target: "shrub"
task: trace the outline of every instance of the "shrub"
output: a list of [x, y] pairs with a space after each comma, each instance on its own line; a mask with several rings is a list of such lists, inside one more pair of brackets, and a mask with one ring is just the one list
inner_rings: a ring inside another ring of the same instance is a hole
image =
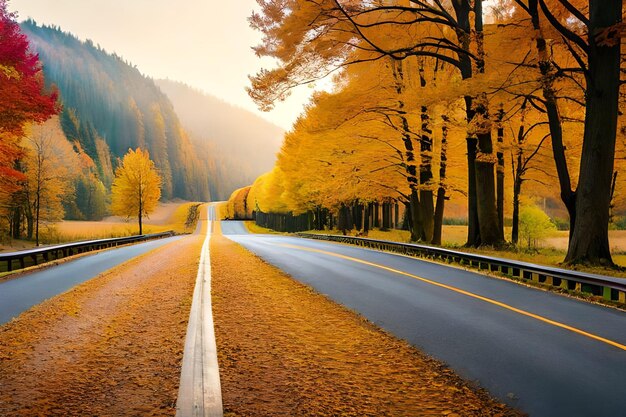
[[544, 212], [540, 208], [535, 205], [522, 205], [520, 212], [520, 237], [529, 244], [527, 249], [536, 248], [539, 240], [548, 236], [556, 230], [556, 226]]

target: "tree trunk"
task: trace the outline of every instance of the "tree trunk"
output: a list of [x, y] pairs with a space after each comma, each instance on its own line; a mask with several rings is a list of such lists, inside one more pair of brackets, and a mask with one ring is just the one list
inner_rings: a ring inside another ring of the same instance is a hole
[[497, 199], [496, 201], [497, 207], [499, 234], [499, 239], [504, 242], [504, 190], [505, 186], [504, 181], [505, 174], [504, 173], [504, 158], [502, 153], [498, 153], [498, 160], [496, 184], [497, 184]]
[[399, 205], [397, 201], [395, 201], [394, 204], [394, 229], [398, 229], [399, 227]]
[[477, 159], [476, 164], [476, 179], [477, 185], [476, 189], [477, 207], [477, 213], [479, 220], [479, 225], [481, 245], [498, 246], [503, 243], [500, 237], [499, 224], [496, 203], [496, 199], [494, 175], [494, 162], [481, 161]]
[[390, 215], [391, 214], [390, 205], [388, 202], [383, 202], [382, 205], [382, 226], [381, 230], [385, 230], [386, 231], [390, 229], [391, 222]]
[[[466, 246], [471, 247], [476, 247], [481, 245], [481, 239], [479, 223], [476, 183], [476, 171], [477, 139], [469, 135], [466, 139], [467, 143], [468, 183], [468, 233]], [[471, 28], [470, 19], [471, 5], [469, 1], [455, 1], [451, 3], [454, 8], [458, 24], [457, 35], [458, 43], [462, 50], [471, 52]], [[469, 54], [458, 54], [459, 64], [462, 79], [467, 79], [472, 78], [473, 74], [472, 63]], [[466, 108], [466, 119], [469, 124], [475, 116], [475, 112], [472, 107], [473, 103], [473, 99], [470, 95], [464, 97]]]
[[411, 215], [410, 203], [405, 201], [404, 206], [402, 225], [402, 230], [412, 231], [411, 218], [412, 213]]
[[[497, 246], [501, 244], [497, 214], [493, 155], [491, 131], [486, 132], [479, 132], [477, 139], [468, 135], [467, 141], [468, 177], [468, 236], [466, 246], [490, 245]], [[485, 68], [484, 63], [483, 28], [482, 13], [482, 0], [476, 0], [472, 3], [468, 1], [456, 1], [452, 3], [457, 19], [457, 33], [458, 43], [462, 50], [473, 53], [475, 57], [476, 71], [483, 74]], [[478, 114], [488, 120], [487, 102], [485, 97], [479, 97], [465, 96], [467, 122], [471, 123]], [[469, 54], [458, 54], [459, 64], [462, 79], [472, 78], [473, 74], [472, 63]], [[474, 19], [474, 36], [472, 36], [472, 28], [470, 22], [472, 15]], [[475, 39], [476, 53], [472, 50], [472, 39]], [[475, 110], [473, 106], [475, 100], [480, 100]]]
[[434, 219], [434, 226], [432, 242], [430, 242], [437, 245], [441, 245], [442, 241], [442, 231], [444, 210], [446, 197], [444, 188], [440, 187], [438, 190], [437, 195], [435, 210]]
[[40, 204], [38, 200], [36, 204], [35, 225], [35, 244], [38, 248], [39, 244], [39, 233], [40, 213]]
[[520, 198], [524, 172], [524, 152], [522, 147], [525, 140], [526, 132], [526, 128], [525, 124], [527, 108], [526, 102], [524, 102], [521, 107], [521, 121], [516, 138], [517, 150], [517, 161], [513, 160], [513, 155], [511, 163], [513, 178], [513, 208], [512, 229], [511, 240], [514, 245], [517, 245], [519, 241], [519, 218]]
[[520, 177], [517, 174], [514, 180], [513, 201], [513, 208], [512, 229], [511, 242], [515, 245], [517, 245], [519, 238], [519, 213], [520, 203], [519, 199], [521, 192], [522, 182]]
[[42, 179], [41, 181], [42, 169], [41, 157], [42, 156], [38, 155], [37, 187], [35, 197], [35, 242], [36, 246], [39, 246], [39, 226], [40, 218], [41, 196], [41, 191]]
[[139, 236], [143, 234], [142, 223], [142, 201], [140, 196], [138, 215], [139, 232]]
[[411, 228], [410, 227], [411, 235], [411, 241], [417, 241], [421, 238], [423, 234], [421, 214], [420, 203], [417, 190], [412, 190], [410, 197], [410, 206]]
[[363, 204], [363, 236], [367, 236], [369, 232], [370, 228], [370, 214], [369, 203], [367, 204]]
[[576, 192], [572, 190], [569, 170], [565, 153], [565, 147], [563, 143], [563, 133], [554, 85], [555, 72], [541, 27], [538, 9], [538, 4], [537, 0], [529, 0], [528, 5], [528, 11], [531, 17], [531, 21], [536, 34], [535, 44], [537, 49], [539, 60], [539, 68], [541, 75], [542, 87], [551, 138], [553, 156], [559, 181], [561, 199], [568, 211], [570, 224], [570, 242], [576, 221]]
[[[32, 240], [34, 235], [34, 217], [31, 212], [27, 212], [26, 216], [27, 230], [27, 238], [28, 240]], [[18, 237], [19, 239], [19, 234]]]
[[477, 138], [466, 138], [467, 150], [468, 172], [468, 233], [466, 246], [471, 247], [478, 247], [481, 243], [481, 238], [479, 226], [478, 209], [478, 205], [476, 191], [476, 185], [477, 181], [476, 176], [476, 163], [475, 165], [477, 150]]
[[316, 206], [315, 209], [315, 215], [314, 226], [315, 230], [322, 230], [320, 229], [321, 225], [321, 208], [318, 206]]
[[362, 206], [359, 204], [355, 203], [353, 206], [353, 219], [354, 227], [357, 231], [361, 231], [362, 229]]
[[497, 117], [497, 141], [498, 147], [497, 152], [496, 185], [497, 195], [496, 202], [499, 225], [500, 241], [504, 241], [504, 196], [505, 166], [504, 154], [502, 152], [504, 144], [504, 128], [502, 123], [505, 114], [501, 105]]
[[[418, 241], [422, 236], [422, 225], [419, 204], [419, 199], [417, 190], [418, 186], [417, 167], [415, 163], [415, 156], [413, 144], [411, 138], [411, 133], [408, 120], [405, 115], [404, 111], [405, 103], [400, 99], [397, 104], [400, 111], [400, 119], [402, 126], [402, 134], [401, 138], [405, 149], [404, 156], [405, 173], [407, 182], [411, 192], [409, 207], [411, 221], [410, 223], [411, 241]], [[396, 86], [396, 92], [400, 98], [404, 89], [404, 81], [403, 62], [391, 60], [391, 66]]]
[[347, 230], [349, 231], [353, 230], [354, 221], [353, 220], [352, 211], [349, 206], [347, 206], [345, 207], [345, 211]]
[[584, 263], [598, 265], [613, 265], [608, 238], [610, 194], [614, 162], [620, 80], [620, 37], [616, 34], [613, 46], [599, 46], [594, 37], [600, 30], [621, 22], [622, 0], [589, 0], [589, 46], [585, 125], [579, 179], [576, 195], [576, 219], [566, 258], [567, 263]]
[[374, 205], [374, 227], [379, 228], [380, 228], [380, 207], [378, 202], [375, 202]]
[[434, 230], [434, 214], [435, 210], [433, 198], [433, 194], [432, 190], [420, 190], [420, 204], [421, 212], [422, 228], [422, 232], [421, 239], [425, 242], [431, 242], [433, 238]]
[[[493, 147], [491, 127], [487, 123], [487, 127], [479, 128], [478, 136], [478, 150], [475, 163], [476, 169], [476, 187], [477, 209], [481, 245], [499, 246], [503, 243], [502, 230], [498, 217], [496, 198], [496, 189], [494, 168], [495, 160], [493, 153]], [[476, 54], [476, 72], [482, 75], [485, 71], [484, 60], [485, 56], [483, 30], [483, 19], [482, 0], [474, 0], [474, 7]], [[490, 118], [488, 107], [488, 100], [484, 92], [474, 99], [475, 109], [475, 115], [487, 122]]]
[[342, 204], [339, 210], [337, 222], [337, 226], [343, 235], [347, 235], [347, 225], [346, 227], [347, 221], [347, 217], [345, 211], [345, 206]]
[[[433, 237], [434, 218], [433, 192], [430, 188], [433, 176], [432, 171], [432, 159], [433, 145], [432, 130], [430, 126], [430, 119], [427, 106], [421, 106], [421, 111], [420, 118], [421, 122], [420, 135], [420, 155], [421, 159], [420, 164], [420, 202], [422, 225], [422, 240], [426, 242], [431, 242]], [[427, 85], [426, 81], [423, 60], [420, 60], [419, 67], [420, 84], [423, 89]]]
[[22, 215], [21, 210], [19, 207], [15, 207], [12, 211], [11, 226], [11, 235], [13, 239], [20, 239], [21, 231], [21, 227], [22, 221], [21, 223]]
[[448, 126], [449, 119], [446, 115], [442, 115], [442, 130], [440, 156], [439, 175], [439, 187], [437, 193], [434, 218], [434, 225], [432, 243], [439, 245], [442, 243], [442, 231], [446, 194], [445, 186], [447, 165], [447, 148]]

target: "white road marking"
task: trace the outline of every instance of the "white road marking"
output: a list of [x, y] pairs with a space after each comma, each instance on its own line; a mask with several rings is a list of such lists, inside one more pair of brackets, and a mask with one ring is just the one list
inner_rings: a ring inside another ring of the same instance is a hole
[[[179, 391], [176, 409], [176, 416], [181, 417], [200, 416], [223, 417], [223, 410], [219, 372], [211, 302], [211, 271], [209, 245], [212, 227], [212, 221], [207, 219], [207, 234], [202, 247], [200, 260], [186, 336]], [[214, 218], [213, 207], [208, 207], [207, 212], [211, 211], [208, 219]]]

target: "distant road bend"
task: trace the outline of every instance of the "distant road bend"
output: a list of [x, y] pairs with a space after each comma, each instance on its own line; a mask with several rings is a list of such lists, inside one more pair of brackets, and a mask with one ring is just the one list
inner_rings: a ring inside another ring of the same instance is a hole
[[533, 416], [626, 416], [626, 313], [459, 269], [403, 256], [339, 244], [279, 235], [251, 235], [241, 222], [223, 221], [222, 232], [270, 263], [337, 302], [357, 311], [376, 324], [448, 364], [465, 378], [476, 381], [501, 400]]

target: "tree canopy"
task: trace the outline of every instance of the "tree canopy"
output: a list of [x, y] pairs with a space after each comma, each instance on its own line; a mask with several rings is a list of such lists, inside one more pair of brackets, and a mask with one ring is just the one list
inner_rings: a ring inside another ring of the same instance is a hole
[[[376, 186], [354, 192], [366, 177], [363, 172], [396, 172], [406, 179], [402, 186], [391, 173], [376, 184], [396, 191], [411, 211], [412, 237], [424, 241], [437, 240], [433, 228], [441, 191], [444, 201], [454, 188], [467, 195], [468, 245], [502, 245], [504, 238], [505, 201], [513, 194], [516, 223], [519, 219], [519, 196], [524, 181], [534, 181], [546, 190], [556, 189], [569, 216], [571, 237], [567, 261], [612, 265], [608, 241], [608, 226], [615, 188], [615, 156], [623, 145], [615, 138], [623, 136], [618, 116], [623, 113], [622, 76], [626, 71], [621, 50], [623, 1], [505, 0], [487, 9], [483, 0], [446, 2], [421, 0], [415, 1], [270, 0], [259, 2], [262, 11], [250, 17], [251, 26], [263, 33], [263, 41], [255, 49], [258, 55], [275, 58], [277, 65], [251, 76], [250, 95], [263, 110], [287, 96], [292, 87], [315, 82], [331, 73], [337, 73], [332, 94], [316, 96], [300, 123], [287, 136], [276, 169], [263, 180], [263, 190], [280, 189], [280, 201], [297, 211], [318, 203], [330, 208], [335, 203], [369, 199]], [[317, 181], [324, 171], [338, 176], [347, 186], [332, 191], [329, 179]], [[386, 144], [371, 161], [367, 159], [368, 140]], [[465, 178], [466, 186], [451, 186], [449, 175]], [[388, 134], [372, 127], [378, 123], [388, 124]], [[264, 200], [253, 184], [250, 194]], [[383, 170], [377, 163], [395, 161]], [[316, 135], [309, 148], [307, 135]], [[276, 180], [281, 187], [271, 188], [271, 182]], [[462, 154], [467, 161], [454, 160]]]
[[26, 156], [20, 144], [26, 125], [32, 122], [43, 122], [60, 110], [57, 100], [57, 94], [53, 89], [46, 91], [44, 87], [44, 80], [38, 55], [32, 52], [27, 37], [22, 33], [14, 15], [8, 12], [6, 0], [0, 0], [0, 215], [4, 217], [10, 212], [13, 204], [13, 196], [20, 188], [26, 177], [19, 167], [19, 160]]
[[138, 218], [139, 234], [143, 234], [143, 227], [142, 218], [152, 213], [157, 206], [161, 195], [162, 180], [155, 167], [154, 163], [150, 158], [149, 152], [139, 148], [135, 150], [129, 149], [115, 172], [115, 178], [112, 185], [112, 200], [111, 209], [114, 214], [131, 218]]

